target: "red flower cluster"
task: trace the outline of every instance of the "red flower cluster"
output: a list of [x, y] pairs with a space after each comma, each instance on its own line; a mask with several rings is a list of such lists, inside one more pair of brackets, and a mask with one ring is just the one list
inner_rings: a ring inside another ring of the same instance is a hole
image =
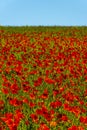
[[24, 118], [24, 116], [21, 112], [20, 110], [16, 110], [15, 115], [11, 113], [6, 113], [3, 118], [2, 116], [0, 119], [4, 122], [5, 122], [9, 129], [12, 130], [17, 130], [17, 128], [22, 118]]
[[56, 102], [51, 102], [50, 105], [52, 108], [57, 108], [62, 106], [62, 102], [60, 101], [54, 101]]

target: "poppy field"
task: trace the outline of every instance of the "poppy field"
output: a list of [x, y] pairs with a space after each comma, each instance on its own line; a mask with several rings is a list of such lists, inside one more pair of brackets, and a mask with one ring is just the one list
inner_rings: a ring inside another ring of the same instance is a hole
[[53, 27], [0, 27], [0, 130], [87, 130], [87, 27]]

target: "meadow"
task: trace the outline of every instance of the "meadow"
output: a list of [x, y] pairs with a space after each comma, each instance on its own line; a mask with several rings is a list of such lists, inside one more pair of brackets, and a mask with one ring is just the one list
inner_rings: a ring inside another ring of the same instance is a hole
[[0, 26], [0, 130], [87, 130], [87, 27], [83, 26], [84, 27], [55, 27], [57, 26], [51, 27], [43, 27], [45, 26], [31, 27], [26, 26], [20, 27], [12, 27], [10, 26], [6, 27]]

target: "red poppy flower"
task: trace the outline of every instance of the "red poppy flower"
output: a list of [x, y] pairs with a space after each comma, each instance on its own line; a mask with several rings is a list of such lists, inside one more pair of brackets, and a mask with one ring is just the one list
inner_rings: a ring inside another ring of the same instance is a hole
[[82, 124], [87, 124], [87, 117], [85, 117], [81, 116], [80, 118], [80, 122], [84, 123]]
[[72, 110], [68, 103], [64, 103], [63, 106], [65, 110], [71, 111]]
[[61, 120], [63, 121], [67, 121], [68, 119], [69, 118], [65, 115], [62, 115]]
[[28, 73], [31, 74], [34, 75], [32, 74], [37, 74], [37, 70], [34, 70], [32, 71]]
[[41, 85], [42, 83], [42, 78], [40, 76], [38, 79], [34, 81], [34, 86], [36, 87]]
[[29, 102], [29, 107], [31, 108], [35, 107], [36, 104], [32, 102]]
[[19, 90], [19, 89], [18, 85], [14, 83], [14, 85], [13, 83], [10, 87], [10, 91], [13, 93], [11, 94], [17, 94]]
[[26, 98], [23, 98], [23, 103], [24, 103], [28, 104], [29, 102], [30, 101]]
[[8, 94], [9, 92], [7, 88], [2, 88], [2, 92], [5, 94]]
[[54, 101], [56, 102], [52, 102], [51, 101], [50, 106], [54, 108], [61, 107], [62, 106], [62, 102], [58, 101]]
[[16, 119], [20, 119], [19, 120], [23, 118], [24, 118], [24, 114], [22, 113], [20, 109], [17, 109], [15, 112], [14, 118], [16, 122]]
[[48, 126], [44, 123], [41, 123], [39, 128], [37, 129], [40, 130], [50, 130]]
[[78, 127], [73, 125], [74, 126], [69, 127], [68, 130], [78, 130]]
[[38, 118], [37, 114], [33, 114], [35, 113], [31, 114], [30, 115], [31, 119], [32, 117], [33, 122], [37, 122], [36, 123], [38, 122]]
[[46, 89], [45, 88], [44, 93], [39, 97], [43, 99], [49, 98], [48, 97], [48, 90]]
[[16, 98], [12, 99], [10, 99], [9, 104], [15, 106], [15, 107], [18, 106], [22, 105], [22, 101], [20, 101]]
[[55, 80], [51, 79], [47, 77], [46, 76], [45, 81], [46, 83], [50, 84], [54, 84], [55, 82]]
[[4, 101], [2, 100], [0, 100], [0, 110], [4, 108]]
[[33, 92], [29, 94], [30, 99], [33, 99], [31, 100], [35, 99], [35, 94]]

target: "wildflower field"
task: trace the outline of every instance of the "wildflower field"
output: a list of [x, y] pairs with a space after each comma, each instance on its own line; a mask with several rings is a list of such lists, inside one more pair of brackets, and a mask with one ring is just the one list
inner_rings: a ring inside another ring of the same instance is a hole
[[29, 26], [23, 27], [4, 27], [0, 26], [0, 130], [87, 130], [87, 27], [55, 27], [57, 26], [51, 27], [27, 27]]

